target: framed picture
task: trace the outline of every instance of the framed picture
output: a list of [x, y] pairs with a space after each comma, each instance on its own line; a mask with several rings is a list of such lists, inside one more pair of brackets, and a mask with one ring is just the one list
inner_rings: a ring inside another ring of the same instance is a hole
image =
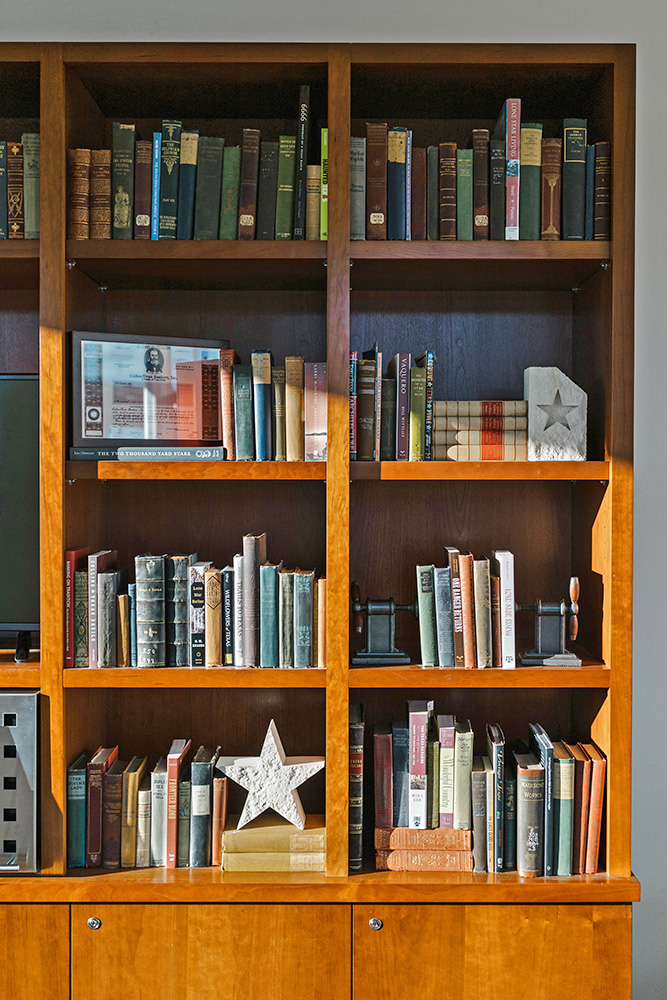
[[229, 346], [227, 340], [157, 337], [72, 331], [72, 361], [73, 445], [118, 446], [149, 442], [162, 445], [191, 444], [212, 444], [221, 440], [220, 387], [220, 351]]

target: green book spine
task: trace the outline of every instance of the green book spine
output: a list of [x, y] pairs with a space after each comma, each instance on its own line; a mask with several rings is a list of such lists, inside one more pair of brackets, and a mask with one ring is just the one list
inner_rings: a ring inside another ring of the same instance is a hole
[[509, 775], [506, 770], [505, 777], [504, 802], [504, 837], [503, 870], [507, 871], [516, 870], [516, 800], [517, 782], [515, 773]]
[[222, 175], [222, 184], [219, 227], [219, 239], [236, 240], [238, 232], [238, 212], [240, 177], [241, 151], [239, 146], [224, 148]]
[[562, 212], [561, 225], [563, 240], [583, 240], [585, 224], [585, 198], [587, 139], [587, 119], [568, 118], [564, 119], [563, 128]]
[[429, 733], [427, 741], [427, 829], [439, 829], [439, 779], [440, 757], [440, 746], [437, 733]]
[[283, 136], [279, 136], [278, 173], [278, 180], [276, 200], [276, 218], [275, 239], [280, 240], [291, 240], [293, 236], [293, 224], [296, 153], [296, 136]]
[[214, 240], [218, 238], [222, 181], [222, 167], [224, 147], [224, 139], [215, 137], [200, 137], [198, 147], [194, 224], [194, 240]]
[[254, 442], [254, 424], [252, 390], [252, 371], [250, 365], [235, 365], [233, 369], [234, 409], [235, 436], [236, 442], [236, 460], [254, 460], [255, 455]]
[[541, 173], [542, 151], [542, 124], [521, 124], [520, 153], [519, 225], [519, 240], [539, 240], [541, 233]]
[[112, 188], [113, 224], [112, 235], [114, 239], [132, 239], [132, 229], [134, 194], [135, 124], [122, 124], [114, 121], [112, 128]]
[[307, 668], [313, 666], [313, 651], [312, 647], [313, 631], [313, 609], [314, 571], [297, 571], [294, 575], [294, 664], [295, 668]]
[[189, 867], [190, 827], [191, 797], [191, 764], [187, 761], [182, 768], [178, 783], [178, 810], [177, 833], [177, 867]]
[[438, 666], [434, 581], [434, 565], [418, 565], [416, 569], [417, 575], [417, 594], [419, 614], [419, 630], [422, 666]]
[[40, 137], [39, 133], [24, 133], [21, 137], [21, 141], [24, 151], [24, 201], [25, 223], [25, 239], [39, 239], [40, 233]]
[[321, 156], [320, 217], [320, 240], [327, 240], [328, 236], [328, 128], [321, 128]]
[[165, 120], [162, 124], [162, 135], [160, 181], [160, 196], [159, 239], [176, 239], [178, 202], [180, 153], [180, 148], [182, 125], [180, 121]]
[[275, 142], [260, 142], [260, 153], [257, 202], [257, 217], [256, 238], [260, 240], [273, 240], [275, 236], [275, 218], [277, 187], [277, 175], [279, 144]]
[[75, 640], [74, 667], [88, 667], [89, 663], [88, 654], [88, 574], [86, 570], [77, 570], [74, 574], [74, 634]]
[[553, 791], [554, 831], [554, 875], [559, 876], [568, 876], [572, 874], [572, 860], [574, 805], [574, 783], [575, 761], [573, 757], [563, 759], [554, 755]]
[[410, 371], [410, 410], [409, 433], [409, 461], [424, 461], [424, 453], [426, 405], [426, 369], [419, 367], [412, 367]]
[[278, 588], [279, 575], [283, 564], [276, 565], [267, 563], [259, 567], [260, 615], [260, 667], [267, 669], [279, 667]]
[[457, 240], [473, 240], [473, 149], [456, 149], [457, 196], [456, 221]]
[[397, 384], [395, 379], [383, 378], [381, 394], [381, 422], [380, 461], [394, 461], [396, 457], [396, 398]]
[[431, 144], [427, 149], [427, 240], [439, 240], [439, 147]]
[[294, 571], [282, 570], [279, 575], [279, 605], [278, 612], [279, 634], [279, 668], [294, 668]]
[[72, 762], [67, 771], [67, 868], [85, 867], [86, 849], [86, 765], [90, 756], [84, 751]]

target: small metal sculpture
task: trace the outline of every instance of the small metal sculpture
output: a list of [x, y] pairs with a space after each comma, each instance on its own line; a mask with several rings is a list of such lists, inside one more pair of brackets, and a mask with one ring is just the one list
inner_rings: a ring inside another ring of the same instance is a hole
[[537, 599], [534, 605], [516, 605], [516, 611], [532, 611], [535, 615], [535, 650], [519, 653], [522, 665], [537, 666], [543, 665], [554, 666], [581, 666], [582, 660], [566, 648], [566, 640], [575, 641], [578, 633], [578, 622], [580, 585], [578, 577], [571, 577], [569, 588], [569, 604], [564, 600], [557, 602], [544, 602]]
[[396, 604], [393, 599], [368, 599], [362, 605], [359, 584], [353, 581], [351, 588], [354, 633], [360, 635], [364, 633], [364, 616], [366, 641], [365, 648], [353, 654], [351, 661], [353, 665], [375, 666], [380, 665], [401, 665], [410, 663], [410, 657], [395, 647], [395, 612], [403, 610], [410, 612], [416, 620], [418, 616], [418, 606], [416, 597], [412, 604], [402, 605]]

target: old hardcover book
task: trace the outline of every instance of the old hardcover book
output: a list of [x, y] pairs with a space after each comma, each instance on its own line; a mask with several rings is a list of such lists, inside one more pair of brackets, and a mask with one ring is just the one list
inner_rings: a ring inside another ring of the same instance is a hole
[[215, 771], [212, 781], [212, 810], [211, 833], [211, 864], [219, 867], [222, 863], [222, 842], [227, 813], [228, 781], [226, 776]]
[[241, 149], [241, 166], [239, 198], [238, 239], [255, 239], [256, 235], [257, 209], [257, 197], [259, 170], [260, 138], [260, 131], [256, 129], [244, 128]]
[[276, 852], [256, 853], [223, 853], [222, 865], [223, 871], [248, 872], [325, 872], [326, 860], [326, 854], [322, 852]]
[[306, 195], [306, 240], [320, 240], [321, 179], [321, 165], [314, 164], [307, 167]]
[[135, 145], [135, 125], [114, 122], [112, 129], [112, 233], [113, 239], [132, 239], [133, 229], [134, 203]]
[[431, 144], [427, 149], [427, 240], [439, 240], [439, 147]]
[[206, 571], [212, 569], [212, 563], [208, 561], [199, 561], [189, 566], [190, 657], [190, 667], [205, 667], [205, 610], [206, 606], [205, 595], [205, 577]]
[[505, 416], [527, 416], [527, 400], [444, 400], [446, 401], [436, 400], [434, 404], [434, 418], [443, 417]]
[[541, 177], [543, 124], [521, 123], [520, 132], [520, 182], [519, 205], [519, 240], [539, 240], [541, 235]]
[[483, 873], [487, 871], [486, 832], [487, 828], [486, 809], [486, 773], [484, 759], [480, 756], [474, 756], [471, 775], [471, 802], [472, 816], [473, 858], [474, 872]]
[[[130, 631], [129, 608], [129, 596], [127, 592], [117, 593], [116, 600], [116, 666], [120, 668], [127, 668], [131, 666], [131, 653], [130, 644], [131, 640]], [[125, 588], [129, 586], [125, 580]]]
[[465, 664], [464, 657], [464, 637], [462, 609], [461, 580], [459, 554], [458, 548], [445, 546], [444, 550], [447, 556], [450, 572], [452, 600], [452, 612], [454, 655], [454, 667], [463, 668]]
[[409, 822], [409, 777], [410, 729], [406, 720], [394, 719], [392, 723], [392, 757], [393, 779], [393, 826], [398, 827], [407, 827]]
[[396, 457], [396, 401], [397, 389], [396, 380], [392, 378], [382, 378], [381, 415], [380, 454], [380, 461], [394, 461]]
[[256, 238], [260, 240], [273, 240], [275, 236], [276, 200], [278, 177], [279, 142], [260, 142], [260, 148], [258, 172], [257, 217]]
[[314, 586], [315, 580], [314, 571], [308, 571], [296, 570], [294, 574], [294, 668], [308, 668], [313, 666], [313, 650], [314, 634], [313, 629], [314, 607]]
[[471, 778], [474, 734], [469, 720], [461, 720], [455, 719], [454, 765], [454, 792], [453, 825], [455, 829], [471, 829], [472, 825], [471, 800]]
[[351, 137], [350, 142], [350, 240], [364, 240], [366, 236], [366, 137]]
[[506, 669], [516, 668], [515, 631], [514, 565], [514, 554], [506, 550], [494, 550], [492, 554], [492, 566], [494, 574], [500, 579], [501, 635], [502, 667]]
[[516, 804], [517, 786], [516, 767], [513, 755], [506, 752], [504, 764], [504, 822], [503, 833], [504, 837], [503, 856], [503, 871], [516, 871], [517, 848], [516, 847], [517, 827]]
[[191, 563], [196, 561], [192, 555], [177, 553], [168, 553], [165, 557], [165, 625], [166, 647], [166, 665], [170, 667], [182, 667], [190, 665], [190, 636], [189, 575]]
[[357, 461], [374, 461], [375, 433], [375, 422], [376, 408], [375, 403], [376, 381], [376, 360], [363, 358], [358, 360], [357, 365]]
[[505, 145], [504, 140], [496, 140], [492, 138], [489, 143], [489, 239], [494, 240], [504, 240], [505, 236], [506, 168], [505, 153]]
[[326, 362], [316, 362], [304, 364], [304, 453], [306, 461], [326, 461], [327, 453], [327, 366]]
[[477, 668], [492, 667], [492, 631], [491, 608], [490, 575], [490, 563], [487, 557], [473, 560], [473, 590]]
[[357, 385], [358, 351], [349, 351], [349, 409], [348, 413], [349, 425], [349, 453], [350, 461], [357, 461]]
[[194, 213], [193, 240], [214, 240], [218, 238], [219, 229], [224, 142], [223, 138], [202, 136], [198, 141]]
[[493, 836], [493, 869], [490, 865], [488, 869], [497, 873], [503, 871], [504, 855], [504, 780], [505, 738], [501, 727], [497, 724], [486, 724], [486, 741], [487, 753], [492, 767], [494, 778], [494, 795], [492, 824]]
[[488, 129], [472, 129], [470, 144], [472, 150], [473, 164], [473, 239], [478, 240], [489, 240], [489, 150], [490, 134]]
[[565, 118], [563, 124], [562, 208], [562, 240], [583, 240], [585, 223], [585, 189], [587, 133], [587, 119]]
[[348, 798], [349, 814], [348, 822], [349, 826], [349, 871], [360, 871], [362, 866], [363, 826], [363, 787], [364, 755], [364, 718], [363, 705], [356, 703], [350, 703], [349, 708], [349, 794]]
[[85, 867], [86, 861], [86, 777], [87, 767], [90, 757], [87, 751], [82, 751], [71, 763], [67, 769], [67, 868]]
[[220, 752], [220, 747], [209, 748], [200, 745], [191, 763], [191, 814], [190, 837], [190, 867], [207, 867], [211, 862], [212, 804], [212, 784], [213, 774]]
[[281, 135], [279, 141], [275, 228], [275, 240], [291, 240], [293, 236], [294, 198], [296, 162], [296, 136], [288, 135]]
[[86, 766], [86, 859], [85, 868], [102, 867], [102, 821], [103, 799], [103, 775], [118, 757], [118, 746], [99, 749]]
[[230, 461], [236, 460], [234, 417], [234, 401], [233, 368], [240, 360], [234, 349], [228, 348], [220, 350], [220, 399], [222, 443], [226, 451], [226, 459]]
[[287, 461], [303, 461], [305, 453], [304, 446], [304, 358], [299, 356], [287, 356], [285, 360], [285, 383], [286, 429], [286, 451]]
[[572, 852], [572, 874], [585, 874], [586, 868], [586, 854], [590, 797], [590, 789], [592, 765], [591, 759], [579, 743], [564, 744], [574, 759], [573, 837]]
[[151, 812], [150, 835], [150, 865], [156, 867], [166, 866], [166, 830], [167, 808], [167, 758], [162, 755], [151, 772]]
[[259, 667], [267, 669], [279, 668], [279, 578], [282, 568], [282, 562], [275, 564], [267, 562], [259, 566], [260, 639], [260, 650]]
[[205, 667], [222, 667], [223, 653], [222, 622], [222, 579], [221, 570], [214, 568], [210, 568], [205, 572], [204, 579], [205, 605]]
[[152, 152], [152, 174], [151, 197], [151, 240], [158, 240], [159, 236], [160, 206], [160, 184], [162, 149], [162, 131], [153, 131]]
[[320, 157], [320, 221], [319, 236], [320, 240], [328, 240], [328, 163], [329, 159], [328, 142], [328, 127], [321, 128]]
[[222, 845], [224, 854], [265, 854], [269, 853], [304, 854], [323, 853], [326, 848], [326, 832], [324, 815], [307, 815], [304, 829], [300, 830], [283, 818], [269, 812], [256, 817], [242, 828], [237, 830], [239, 814], [228, 816], [224, 829]]
[[272, 397], [272, 431], [274, 450], [274, 457], [276, 461], [286, 461], [286, 415], [285, 392], [285, 366], [273, 366], [272, 371], [271, 393]]
[[387, 130], [387, 240], [406, 240], [406, 157], [407, 129], [403, 127], [392, 127]]
[[426, 414], [426, 369], [416, 366], [410, 369], [410, 393], [409, 434], [408, 459], [412, 461], [424, 461], [425, 424]]
[[219, 239], [230, 240], [237, 240], [238, 230], [239, 200], [241, 161], [241, 148], [237, 146], [226, 146], [224, 150], [222, 173], [222, 183], [220, 207], [219, 234]]
[[387, 197], [388, 131], [386, 123], [366, 123], [366, 239], [387, 240]]
[[470, 439], [470, 432], [494, 432], [504, 434], [508, 432], [524, 431], [524, 436], [527, 429], [527, 416], [494, 416], [490, 415], [482, 416], [446, 416], [439, 412], [434, 418], [434, 433], [438, 434], [456, 432], [454, 433], [465, 432]]
[[[91, 150], [84, 148], [67, 149], [67, 238], [77, 240], [89, 239], [90, 235], [90, 196]], [[6, 188], [6, 143], [2, 142], [3, 159], [4, 187]], [[1, 226], [0, 237], [7, 238], [6, 220]], [[6, 192], [5, 197], [0, 209], [6, 215]]]
[[244, 666], [249, 667], [259, 666], [260, 640], [259, 571], [259, 567], [267, 562], [266, 547], [266, 533], [256, 535], [248, 534], [243, 537], [243, 622]]
[[457, 224], [456, 231], [458, 240], [473, 240], [473, 149], [457, 149], [456, 156], [457, 178]]
[[505, 240], [519, 240], [520, 159], [520, 142], [521, 100], [517, 98], [508, 98], [504, 103], [493, 133], [493, 139], [504, 141], [505, 149]]
[[378, 828], [391, 828], [393, 821], [393, 780], [392, 757], [392, 738], [391, 727], [383, 724], [375, 724], [373, 738], [374, 796], [374, 817], [376, 832], [376, 846], [383, 846], [377, 844], [377, 836]]
[[271, 352], [263, 350], [251, 350], [252, 387], [255, 441], [255, 458], [259, 461], [271, 460], [273, 456], [272, 429], [271, 382], [272, 357]]
[[7, 193], [8, 215], [8, 239], [25, 239], [25, 218], [23, 164], [23, 147], [20, 143], [11, 142], [7, 143]]
[[451, 582], [451, 572], [449, 567], [433, 567], [434, 585], [435, 615], [436, 629], [438, 666], [443, 667], [455, 667], [454, 656]]
[[180, 147], [182, 127], [182, 122], [175, 120], [163, 120], [162, 126], [160, 177], [160, 202], [158, 239], [175, 239], [177, 231], [178, 193], [179, 189]]
[[541, 240], [561, 240], [561, 196], [562, 174], [562, 138], [542, 138], [541, 194]]
[[326, 585], [326, 578], [320, 577], [316, 585], [317, 596], [316, 604], [318, 616], [317, 643], [317, 665], [321, 668], [326, 667], [326, 662], [327, 658], [326, 651], [327, 647], [326, 638], [326, 621], [327, 623], [326, 610], [327, 603], [326, 594], [327, 590]]
[[103, 776], [102, 821], [102, 867], [110, 869], [120, 869], [121, 849], [121, 816], [123, 773], [128, 765], [128, 761], [121, 761], [117, 759], [106, 771]]
[[605, 756], [595, 744], [589, 743], [580, 743], [581, 747], [591, 760], [591, 777], [585, 870], [585, 874], [595, 874], [600, 868], [600, 848], [605, 786], [606, 762]]
[[[8, 210], [7, 187], [7, 142], [0, 139], [0, 239], [8, 239]], [[69, 235], [70, 227], [69, 211], [70, 197], [69, 191], [70, 177], [69, 149], [68, 151], [67, 172], [68, 194], [68, 213], [67, 222]], [[68, 237], [71, 238], [86, 238], [85, 234], [83, 237]]]
[[544, 766], [533, 753], [519, 753], [515, 751], [514, 756], [517, 773], [517, 870], [520, 877], [532, 877], [541, 876], [544, 871], [544, 846], [543, 842], [544, 828]]
[[491, 604], [492, 636], [492, 667], [497, 668], [502, 667], [502, 607], [500, 581], [500, 576], [491, 573], [490, 580]]
[[90, 546], [77, 548], [66, 550], [65, 557], [65, 668], [71, 668], [75, 666], [76, 633], [75, 618], [75, 572], [86, 570], [88, 562], [87, 558], [90, 553]]
[[242, 667], [244, 664], [243, 633], [243, 557], [242, 553], [236, 553], [233, 558], [234, 582], [234, 610], [233, 614], [234, 622], [234, 658], [233, 662], [235, 667]]
[[473, 846], [472, 830], [438, 829], [414, 829], [407, 827], [386, 827], [380, 828], [376, 826], [374, 837], [374, 845], [376, 850], [417, 850], [440, 851], [470, 851]]
[[121, 843], [120, 864], [122, 868], [134, 868], [136, 864], [137, 841], [138, 791], [147, 772], [147, 757], [134, 756], [123, 772], [122, 785], [121, 812]]
[[233, 400], [236, 460], [251, 461], [255, 458], [254, 424], [252, 388], [252, 369], [250, 365], [233, 365]]
[[528, 448], [527, 441], [509, 444], [500, 443], [484, 444], [443, 444], [435, 443], [433, 449], [433, 460], [438, 461], [528, 461]]
[[230, 667], [234, 665], [234, 571], [233, 566], [229, 565], [222, 569], [222, 579], [223, 601], [222, 614], [223, 644], [223, 666]]
[[376, 870], [407, 871], [469, 872], [473, 872], [473, 855], [471, 851], [455, 851], [399, 850], [397, 851], [376, 851]]
[[164, 667], [166, 663], [165, 634], [165, 555], [142, 554], [135, 557], [137, 648], [137, 667]]
[[115, 566], [117, 555], [116, 550], [100, 550], [99, 552], [88, 554], [88, 666], [96, 669], [99, 665], [99, 616], [98, 593], [98, 574], [109, 570]]
[[459, 569], [461, 585], [461, 609], [463, 633], [463, 665], [465, 669], [472, 669], [477, 667], [476, 638], [476, 629], [474, 612], [473, 577], [473, 555], [469, 553], [459, 553]]
[[553, 783], [554, 830], [554, 874], [558, 876], [572, 876], [574, 803], [575, 759], [563, 742], [555, 741], [553, 747], [554, 766]]
[[192, 239], [194, 228], [195, 191], [198, 153], [199, 134], [198, 130], [182, 129], [180, 139], [179, 177], [177, 208], [177, 216], [176, 239]]
[[150, 867], [151, 862], [150, 844], [151, 830], [151, 801], [152, 797], [151, 790], [152, 777], [151, 773], [145, 773], [138, 790], [137, 797], [137, 825], [136, 848], [136, 868]]
[[411, 240], [426, 240], [427, 232], [427, 155], [425, 147], [412, 147], [411, 189]]
[[593, 226], [594, 206], [595, 194], [594, 196], [595, 173], [595, 146], [589, 143], [586, 148], [586, 168], [585, 191], [585, 213], [584, 236], [586, 240], [593, 240]]
[[410, 241], [412, 239], [411, 224], [411, 219], [412, 209], [411, 205], [412, 191], [411, 179], [412, 175], [412, 158], [413, 132], [409, 128], [406, 133], [406, 164], [405, 187], [406, 213], [406, 240]]
[[415, 366], [425, 369], [425, 402], [424, 425], [424, 460], [429, 461], [433, 459], [433, 424], [434, 382], [436, 357], [434, 350], [426, 350], [415, 359]]
[[594, 201], [593, 222], [593, 240], [609, 240], [611, 236], [611, 144], [607, 141], [595, 143]]
[[112, 235], [111, 192], [111, 150], [107, 149], [91, 150], [90, 191], [90, 239], [110, 239]]
[[544, 769], [544, 822], [543, 826], [544, 848], [543, 854], [544, 864], [544, 875], [549, 876], [554, 875], [553, 854], [554, 831], [553, 784], [553, 743], [540, 723], [529, 723], [529, 744], [531, 752], [540, 760]]
[[429, 718], [427, 737], [427, 823], [428, 829], [439, 829], [439, 813], [440, 755], [439, 732], [435, 717], [433, 714]]
[[295, 180], [293, 226], [293, 239], [305, 240], [306, 197], [307, 163], [309, 141], [310, 89], [309, 85], [300, 85], [295, 154]]
[[167, 798], [166, 821], [166, 868], [177, 868], [178, 814], [178, 801], [180, 772], [191, 745], [190, 739], [174, 739], [167, 756]]
[[430, 715], [433, 709], [433, 701], [409, 700], [407, 705], [410, 739], [409, 748], [409, 828], [424, 829], [428, 828], [427, 815], [427, 735]]
[[189, 867], [190, 829], [191, 793], [191, 763], [186, 761], [181, 770], [178, 785], [178, 812], [177, 835], [177, 867]]
[[88, 573], [87, 569], [75, 570], [74, 577], [74, 591], [73, 595], [74, 617], [74, 658], [73, 667], [89, 667], [88, 625], [89, 615]]
[[388, 376], [396, 380], [397, 388], [396, 415], [396, 460], [407, 461], [409, 456], [410, 399], [410, 375], [412, 359], [410, 353], [399, 352], [388, 361]]
[[134, 190], [133, 223], [133, 239], [140, 239], [149, 240], [151, 235], [152, 176], [153, 164], [153, 144], [151, 140], [137, 140], [135, 144], [135, 167]]
[[419, 612], [418, 622], [419, 626], [420, 646], [422, 666], [426, 667], [438, 666], [438, 650], [436, 626], [436, 614], [434, 584], [434, 565], [420, 565], [416, 566], [417, 582], [417, 596]]
[[282, 569], [279, 575], [278, 616], [279, 662], [279, 668], [294, 668], [294, 570]]
[[457, 144], [453, 142], [441, 142], [439, 146], [439, 240], [457, 240]]

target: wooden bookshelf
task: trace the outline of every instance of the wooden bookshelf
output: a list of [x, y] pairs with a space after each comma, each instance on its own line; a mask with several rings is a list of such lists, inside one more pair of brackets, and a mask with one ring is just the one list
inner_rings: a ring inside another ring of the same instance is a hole
[[[630, 867], [632, 636], [632, 459], [635, 49], [633, 45], [0, 44], [0, 120], [12, 122], [12, 100], [21, 101], [20, 118], [40, 127], [42, 203], [40, 243], [0, 242], [0, 362], [3, 371], [41, 371], [41, 648], [39, 660], [16, 669], [0, 657], [0, 681], [9, 686], [39, 686], [42, 693], [42, 876], [0, 879], [0, 930], [15, 936], [17, 908], [38, 903], [58, 942], [57, 956], [28, 927], [15, 979], [42, 996], [45, 971], [80, 1000], [110, 1000], [122, 989], [156, 995], [155, 970], [185, 993], [188, 961], [215, 982], [219, 961], [204, 946], [213, 920], [235, 929], [229, 993], [271, 952], [287, 955], [274, 979], [276, 996], [285, 1000], [303, 990], [304, 975], [323, 981], [318, 957], [328, 948], [341, 958], [327, 996], [393, 1000], [434, 976], [432, 953], [447, 954], [451, 988], [485, 980], [461, 932], [483, 939], [495, 986], [511, 996], [517, 968], [535, 1000], [598, 983], [606, 1000], [630, 1000], [631, 906], [641, 891]], [[391, 722], [410, 697], [433, 697], [438, 709], [470, 718], [479, 736], [486, 722], [500, 721], [509, 740], [526, 735], [529, 720], [566, 739], [595, 740], [608, 756], [601, 874], [566, 878], [373, 872], [370, 840], [362, 874], [348, 875], [348, 704], [362, 701], [366, 720], [366, 829], [372, 827], [372, 736], [374, 724]], [[223, 744], [223, 753], [257, 754], [271, 718], [276, 720], [287, 754], [326, 755], [326, 771], [302, 787], [306, 811], [327, 814], [326, 874], [231, 875], [212, 869], [97, 872], [66, 868], [66, 767], [83, 747], [120, 742], [123, 755], [165, 753], [174, 735]], [[69, 461], [68, 330], [225, 336], [243, 356], [254, 346], [328, 362], [327, 463], [102, 463]], [[327, 668], [308, 671], [64, 669], [63, 551], [77, 545], [118, 548], [120, 566], [142, 551], [191, 551], [228, 562], [247, 531], [267, 531], [269, 558], [318, 569], [327, 579]], [[450, 138], [465, 146], [471, 127], [492, 127], [506, 96], [521, 95], [526, 115], [556, 132], [565, 115], [587, 116], [591, 136], [613, 140], [611, 242], [364, 242], [349, 240], [349, 139], [373, 119], [412, 127], [419, 147]], [[311, 83], [314, 130], [329, 127], [329, 233], [327, 242], [67, 241], [65, 149], [78, 146], [109, 148], [113, 120], [135, 121], [146, 136], [162, 118], [176, 117], [236, 145], [245, 122], [271, 137], [291, 132], [301, 82]], [[386, 358], [400, 349], [436, 349], [440, 398], [520, 398], [527, 365], [558, 365], [588, 392], [588, 461], [575, 463], [350, 463], [348, 433], [349, 353], [378, 339]], [[349, 663], [356, 643], [349, 624], [349, 582], [358, 580], [364, 596], [413, 600], [415, 564], [440, 560], [443, 544], [457, 544], [479, 554], [506, 547], [515, 553], [517, 601], [564, 597], [570, 575], [580, 576], [583, 667], [464, 671], [419, 668], [416, 626], [409, 616], [397, 618], [397, 644], [413, 652], [411, 667], [356, 668]], [[180, 935], [163, 966], [165, 939], [181, 925], [193, 933]], [[574, 954], [573, 962], [553, 966], [553, 953]], [[376, 915], [385, 924], [378, 935], [367, 922]]]

